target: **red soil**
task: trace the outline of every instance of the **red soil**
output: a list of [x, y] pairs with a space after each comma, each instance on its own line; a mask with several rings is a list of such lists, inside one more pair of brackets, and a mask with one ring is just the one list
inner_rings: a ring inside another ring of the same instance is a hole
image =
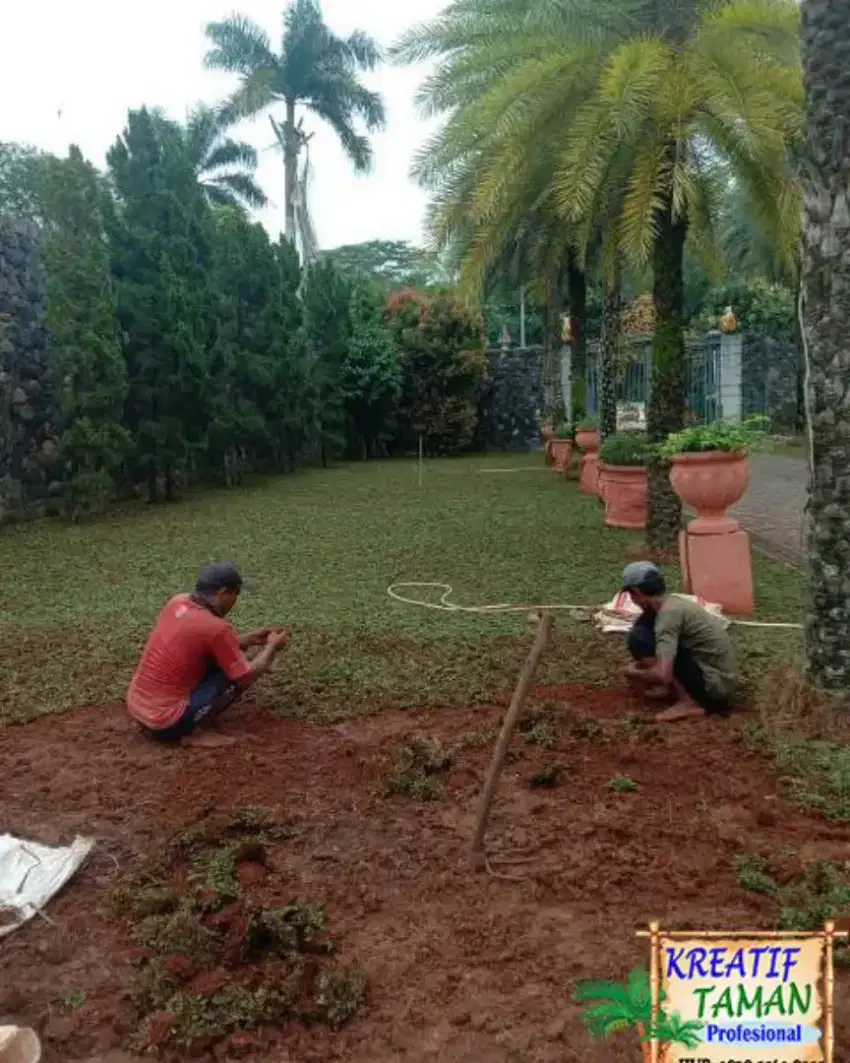
[[[846, 858], [846, 831], [802, 817], [779, 801], [771, 767], [742, 740], [740, 719], [640, 731], [616, 724], [639, 711], [624, 692], [575, 687], [539, 688], [538, 698], [558, 702], [559, 745], [548, 752], [515, 736], [487, 833], [492, 862], [519, 852], [531, 861], [509, 869], [529, 876], [513, 883], [469, 870], [466, 851], [501, 709], [493, 708], [418, 713], [387, 712], [329, 728], [273, 719], [247, 703], [236, 710], [226, 727], [244, 738], [238, 746], [218, 751], [164, 749], [146, 740], [113, 704], [0, 731], [2, 827], [48, 843], [67, 842], [77, 833], [94, 835], [99, 843], [89, 862], [47, 909], [53, 925], [37, 918], [0, 945], [0, 1018], [34, 1025], [45, 1041], [44, 1061], [128, 1059], [120, 1051], [137, 1022], [126, 994], [139, 953], [127, 926], [106, 901], [110, 888], [133, 860], [205, 814], [261, 805], [274, 807], [302, 829], [297, 838], [276, 847], [268, 862], [244, 860], [239, 876], [248, 887], [321, 904], [341, 962], [358, 966], [369, 976], [369, 1005], [341, 1031], [299, 1026], [238, 1038], [226, 1050], [242, 1058], [306, 1063], [340, 1059], [353, 1063], [565, 1063], [631, 1063], [639, 1054], [629, 1036], [606, 1043], [591, 1042], [569, 998], [578, 980], [623, 977], [645, 958], [646, 946], [633, 933], [655, 917], [676, 928], [771, 926], [775, 914], [771, 900], [739, 890], [731, 861], [740, 852], [793, 847], [801, 858]], [[443, 800], [423, 804], [381, 794], [394, 746], [412, 733], [437, 736], [454, 757]], [[564, 781], [555, 789], [530, 789], [530, 776], [556, 760], [565, 766]], [[850, 1008], [838, 990], [838, 1044], [850, 1043]], [[175, 970], [214, 991], [217, 972], [195, 972], [175, 955]], [[639, 783], [636, 793], [612, 793], [606, 783], [626, 773]], [[604, 736], [587, 725], [586, 716], [603, 722]]]

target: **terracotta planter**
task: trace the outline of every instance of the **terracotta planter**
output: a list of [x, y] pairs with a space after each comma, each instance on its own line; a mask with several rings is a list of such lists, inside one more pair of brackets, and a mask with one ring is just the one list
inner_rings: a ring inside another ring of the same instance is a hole
[[576, 430], [576, 444], [583, 453], [581, 465], [581, 472], [580, 489], [585, 493], [598, 495], [599, 491], [598, 433], [596, 429], [587, 427]]
[[688, 524], [688, 532], [697, 535], [715, 535], [738, 531], [739, 523], [727, 515], [726, 510], [742, 498], [749, 486], [750, 472], [747, 454], [739, 452], [709, 451], [677, 455], [672, 460], [670, 482], [677, 495], [699, 515]]
[[573, 443], [571, 439], [558, 439], [554, 438], [549, 441], [548, 446], [554, 462], [555, 470], [560, 473], [564, 472], [569, 468], [572, 457], [572, 451]]
[[647, 469], [643, 466], [620, 466], [600, 464], [600, 494], [605, 505], [605, 527], [634, 530], [644, 530], [647, 524], [648, 494]]

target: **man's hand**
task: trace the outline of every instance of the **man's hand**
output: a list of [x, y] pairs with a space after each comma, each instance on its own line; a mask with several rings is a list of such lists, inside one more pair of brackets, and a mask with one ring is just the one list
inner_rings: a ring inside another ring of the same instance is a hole
[[285, 646], [290, 644], [292, 635], [288, 629], [278, 629], [270, 631], [266, 636], [265, 641], [266, 645], [278, 651]]

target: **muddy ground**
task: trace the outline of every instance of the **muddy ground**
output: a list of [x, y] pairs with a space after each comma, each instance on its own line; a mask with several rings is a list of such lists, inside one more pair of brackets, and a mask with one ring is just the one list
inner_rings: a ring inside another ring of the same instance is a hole
[[[139, 859], [188, 826], [260, 805], [293, 827], [291, 836], [268, 845], [261, 889], [277, 904], [308, 900], [322, 906], [338, 964], [356, 966], [369, 980], [364, 1007], [340, 1030], [298, 1022], [195, 1048], [197, 1058], [242, 1058], [309, 1063], [332, 1059], [354, 1063], [564, 1063], [633, 1063], [639, 1051], [628, 1034], [603, 1044], [590, 1040], [570, 999], [577, 982], [589, 978], [622, 979], [646, 958], [646, 947], [633, 933], [655, 917], [677, 929], [775, 926], [776, 906], [772, 898], [740, 889], [735, 857], [758, 849], [792, 861], [846, 858], [846, 830], [802, 816], [781, 801], [772, 767], [745, 737], [745, 719], [716, 720], [661, 729], [636, 723], [637, 707], [623, 691], [571, 687], [536, 691], [537, 730], [514, 738], [489, 827], [488, 845], [495, 868], [527, 877], [514, 882], [470, 870], [465, 853], [502, 706], [420, 713], [386, 712], [328, 728], [272, 719], [258, 703], [239, 706], [224, 727], [243, 741], [225, 751], [169, 750], [150, 743], [128, 722], [120, 705], [107, 705], [0, 731], [2, 827], [50, 843], [69, 841], [76, 833], [93, 835], [99, 843], [90, 861], [48, 908], [49, 923], [38, 917], [0, 945], [0, 1017], [35, 1026], [45, 1041], [45, 1062], [111, 1058], [138, 1045], [139, 1014], [129, 995], [138, 973], [139, 951], [130, 916], [114, 900]], [[425, 802], [386, 792], [395, 750], [412, 735], [435, 736], [452, 757], [442, 798]], [[839, 985], [837, 1044], [850, 1043], [850, 1013]], [[556, 764], [563, 766], [555, 787], [531, 787], [531, 779]], [[530, 862], [510, 865], [499, 857], [520, 855]], [[187, 1058], [164, 1043], [165, 1056]]]

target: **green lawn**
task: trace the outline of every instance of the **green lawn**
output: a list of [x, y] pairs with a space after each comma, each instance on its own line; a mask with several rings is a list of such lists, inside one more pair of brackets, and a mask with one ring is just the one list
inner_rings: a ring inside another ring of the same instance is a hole
[[[415, 462], [374, 463], [266, 480], [243, 490], [197, 493], [172, 506], [131, 506], [101, 522], [80, 526], [49, 522], [5, 529], [0, 536], [0, 563], [6, 575], [0, 620], [3, 691], [0, 721], [23, 721], [39, 715], [121, 696], [156, 611], [170, 594], [191, 586], [198, 563], [217, 558], [234, 560], [257, 585], [233, 616], [244, 629], [276, 621], [294, 626], [293, 650], [259, 694], [269, 707], [282, 714], [328, 719], [381, 707], [467, 703], [511, 686], [528, 643], [528, 620], [522, 616], [459, 616], [414, 609], [389, 601], [386, 586], [398, 580], [451, 582], [458, 601], [472, 603], [516, 601], [598, 604], [611, 596], [636, 535], [603, 530], [599, 505], [543, 467], [540, 455], [453, 459], [426, 463], [421, 489]], [[608, 682], [621, 648], [616, 637], [598, 636], [589, 624], [560, 618], [555, 648], [546, 658], [543, 680]], [[804, 606], [798, 576], [765, 558], [756, 558], [757, 595], [762, 619], [799, 619]], [[757, 676], [775, 660], [790, 661], [799, 650], [799, 634], [773, 631], [738, 633], [748, 674]]]

